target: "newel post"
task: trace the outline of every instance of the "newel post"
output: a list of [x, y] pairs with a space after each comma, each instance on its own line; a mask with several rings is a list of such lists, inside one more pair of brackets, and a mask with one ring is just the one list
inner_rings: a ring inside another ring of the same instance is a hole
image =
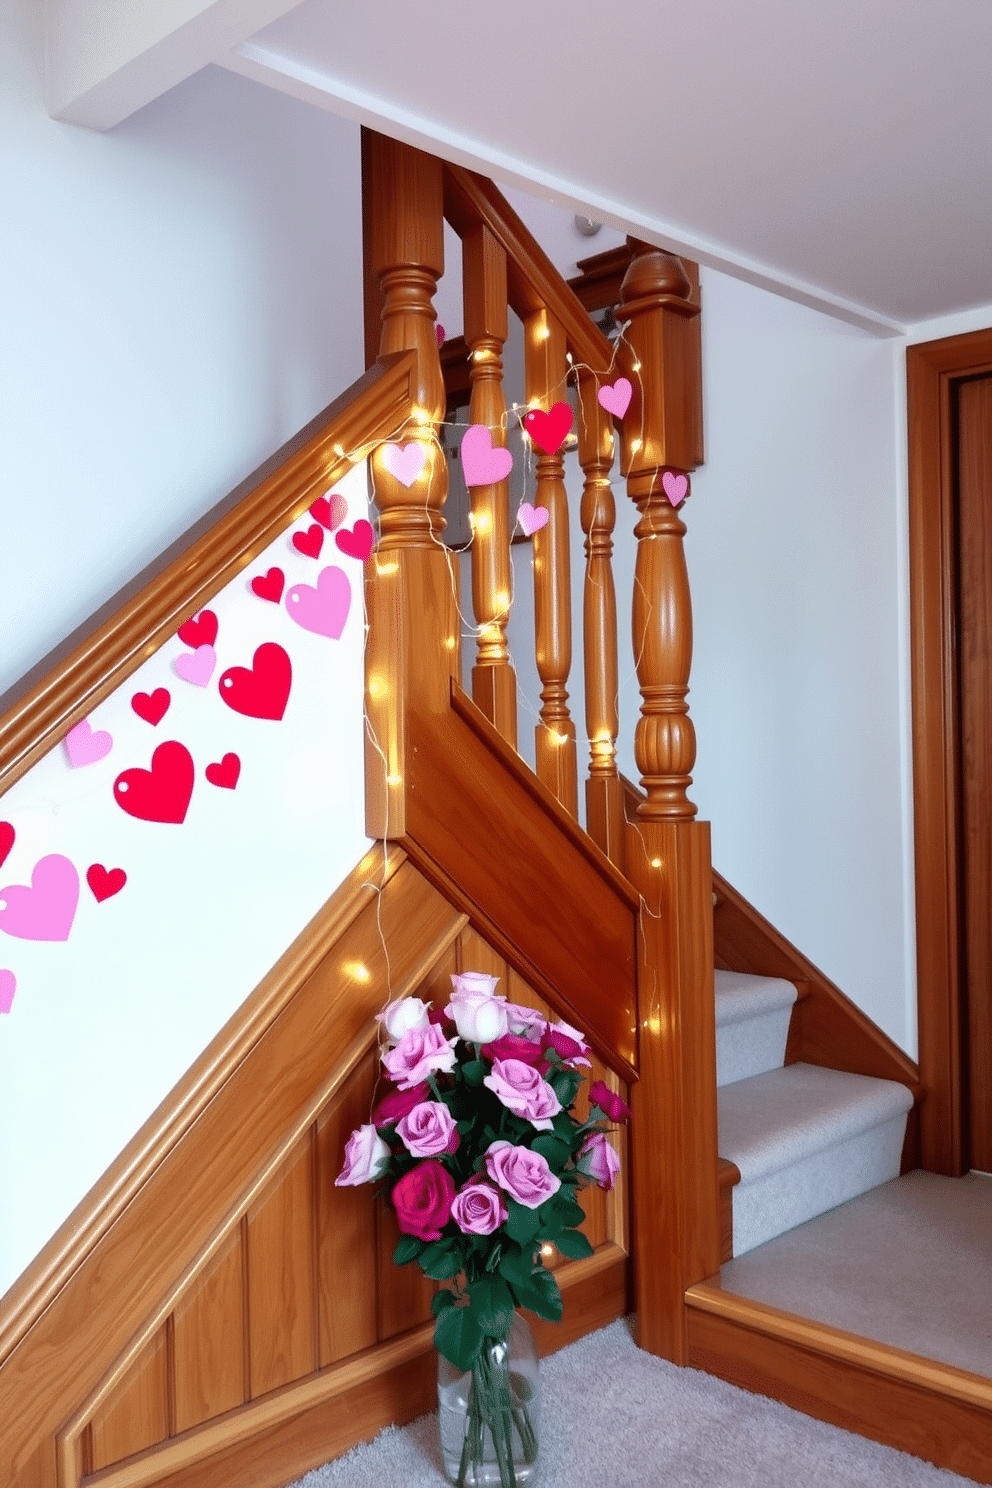
[[370, 305], [381, 306], [380, 355], [411, 350], [416, 353], [412, 416], [370, 455], [370, 468], [380, 536], [366, 572], [366, 603], [370, 630], [366, 652], [366, 707], [369, 723], [366, 757], [367, 830], [373, 838], [398, 837], [405, 831], [406, 719], [411, 710], [435, 714], [449, 708], [450, 677], [458, 675], [458, 623], [452, 571], [441, 538], [448, 481], [446, 463], [438, 432], [445, 410], [445, 392], [436, 337], [433, 298], [443, 267], [442, 165], [438, 159], [386, 137], [363, 130], [362, 147], [364, 230], [367, 271], [366, 314]]
[[623, 282], [618, 319], [625, 324], [619, 361], [635, 392], [622, 426], [621, 466], [638, 513], [632, 638], [643, 705], [633, 745], [644, 797], [627, 833], [626, 872], [641, 892], [638, 991], [640, 1081], [634, 1087], [633, 1153], [635, 1278], [640, 1346], [680, 1363], [689, 1362], [685, 1288], [719, 1269], [712, 896], [709, 826], [695, 820], [696, 808], [688, 797], [696, 744], [687, 701], [692, 644], [691, 602], [683, 545], [686, 528], [680, 516], [691, 472], [702, 459], [698, 292], [678, 258], [634, 242], [634, 257]]

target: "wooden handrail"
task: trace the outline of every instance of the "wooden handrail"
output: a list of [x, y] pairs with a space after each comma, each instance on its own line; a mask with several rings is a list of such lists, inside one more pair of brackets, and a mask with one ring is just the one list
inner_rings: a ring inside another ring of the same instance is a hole
[[120, 684], [189, 617], [196, 612], [352, 465], [345, 452], [377, 444], [404, 420], [410, 409], [416, 358], [410, 353], [389, 356], [368, 372], [216, 506], [0, 700], [0, 795]]

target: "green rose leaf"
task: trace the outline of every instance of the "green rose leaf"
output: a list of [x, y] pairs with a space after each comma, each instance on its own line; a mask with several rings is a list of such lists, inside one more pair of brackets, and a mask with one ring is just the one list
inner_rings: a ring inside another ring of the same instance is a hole
[[508, 1237], [522, 1247], [526, 1247], [536, 1236], [540, 1223], [538, 1212], [520, 1204], [515, 1200], [507, 1196], [508, 1219], [506, 1225]]
[[482, 1347], [483, 1336], [472, 1310], [467, 1307], [447, 1307], [440, 1313], [435, 1324], [434, 1341], [436, 1349], [460, 1371], [466, 1373], [470, 1370]]
[[398, 1265], [403, 1265], [417, 1259], [424, 1249], [424, 1242], [413, 1236], [403, 1235], [399, 1240], [393, 1252], [393, 1262]]
[[571, 1145], [563, 1142], [551, 1133], [543, 1133], [531, 1143], [531, 1149], [544, 1157], [553, 1173], [558, 1174], [564, 1166], [571, 1154]]
[[565, 1229], [556, 1238], [554, 1243], [562, 1254], [568, 1258], [577, 1259], [594, 1254], [594, 1249], [586, 1236], [580, 1231], [576, 1229]]
[[455, 1298], [452, 1292], [445, 1288], [435, 1293], [431, 1302], [432, 1311], [436, 1319], [446, 1309], [455, 1305]]
[[426, 1245], [418, 1258], [421, 1268], [428, 1277], [437, 1280], [450, 1279], [462, 1269], [462, 1260], [459, 1251], [451, 1246], [450, 1242], [438, 1241]]
[[573, 1104], [584, 1077], [577, 1071], [564, 1069], [556, 1071], [549, 1076], [549, 1081], [563, 1107], [567, 1108]]
[[533, 1274], [527, 1287], [523, 1288], [515, 1288], [520, 1305], [540, 1317], [550, 1321], [557, 1322], [561, 1320], [563, 1307], [560, 1291], [554, 1275], [542, 1266]]
[[512, 1321], [514, 1305], [510, 1290], [506, 1283], [498, 1277], [487, 1275], [474, 1282], [469, 1289], [471, 1311], [483, 1334], [488, 1337], [503, 1339], [507, 1336]]
[[501, 1275], [515, 1288], [528, 1286], [534, 1269], [533, 1250], [512, 1245], [505, 1250], [500, 1259], [498, 1268]]
[[582, 1224], [586, 1218], [583, 1208], [566, 1192], [559, 1191], [555, 1198], [542, 1207], [544, 1225], [547, 1230], [553, 1227], [573, 1228]]
[[480, 1087], [485, 1077], [489, 1072], [489, 1066], [486, 1061], [480, 1059], [466, 1062], [462, 1067], [462, 1073], [467, 1085], [474, 1088]]

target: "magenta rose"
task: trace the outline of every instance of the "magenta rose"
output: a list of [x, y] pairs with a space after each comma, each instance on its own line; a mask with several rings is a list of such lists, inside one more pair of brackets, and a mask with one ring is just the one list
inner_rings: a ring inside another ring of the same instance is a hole
[[554, 1091], [537, 1070], [519, 1060], [511, 1059], [502, 1060], [496, 1059], [489, 1074], [482, 1083], [494, 1092], [503, 1105], [541, 1130], [551, 1130], [552, 1119], [562, 1108]]
[[386, 1172], [390, 1158], [390, 1148], [378, 1135], [374, 1125], [366, 1124], [353, 1132], [346, 1145], [344, 1168], [335, 1181], [335, 1186], [355, 1186], [368, 1182], [374, 1182]]
[[438, 1161], [426, 1160], [399, 1179], [392, 1191], [392, 1200], [400, 1231], [426, 1241], [434, 1241], [440, 1238], [442, 1229], [449, 1219], [455, 1192], [454, 1182], [445, 1168]]
[[590, 1065], [590, 1061], [585, 1057], [590, 1051], [581, 1033], [566, 1023], [559, 1022], [553, 1025], [549, 1025], [541, 1040], [541, 1047], [545, 1050], [552, 1048], [564, 1064]]
[[597, 1080], [591, 1084], [589, 1093], [590, 1103], [598, 1105], [610, 1121], [619, 1122], [626, 1122], [631, 1116], [631, 1110], [619, 1095], [610, 1090], [602, 1081]]
[[619, 1157], [601, 1132], [593, 1132], [587, 1138], [576, 1161], [578, 1171], [591, 1179], [605, 1190], [612, 1190], [615, 1178], [620, 1169]]
[[372, 1114], [371, 1121], [377, 1128], [396, 1123], [417, 1105], [429, 1098], [429, 1087], [425, 1080], [409, 1089], [392, 1091], [378, 1104]]
[[444, 1104], [434, 1101], [426, 1101], [415, 1105], [399, 1122], [395, 1130], [412, 1156], [429, 1157], [456, 1151], [459, 1144], [459, 1137], [455, 1121]]
[[437, 1025], [429, 1024], [405, 1031], [395, 1047], [382, 1056], [382, 1064], [401, 1090], [408, 1090], [425, 1079], [431, 1073], [450, 1072], [456, 1064], [455, 1047], [457, 1040], [445, 1038], [443, 1031]]
[[544, 1063], [541, 1045], [525, 1037], [507, 1033], [502, 1037], [482, 1047], [482, 1055], [492, 1061], [512, 1059], [534, 1066]]
[[561, 1180], [552, 1174], [546, 1160], [538, 1153], [502, 1140], [490, 1144], [485, 1156], [486, 1168], [490, 1178], [503, 1190], [518, 1202], [528, 1208], [535, 1209], [556, 1193], [561, 1186]]
[[456, 1195], [451, 1208], [451, 1217], [463, 1233], [479, 1235], [492, 1234], [507, 1219], [507, 1210], [499, 1192], [480, 1177], [470, 1181]]

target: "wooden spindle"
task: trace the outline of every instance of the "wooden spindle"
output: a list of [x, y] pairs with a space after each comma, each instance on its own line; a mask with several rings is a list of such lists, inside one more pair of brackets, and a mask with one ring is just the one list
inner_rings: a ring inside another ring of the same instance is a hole
[[[569, 813], [578, 814], [575, 730], [569, 711], [567, 686], [572, 654], [568, 504], [564, 481], [564, 450], [549, 455], [535, 443], [536, 491], [533, 505], [548, 509], [548, 523], [533, 535], [536, 666], [542, 683], [540, 721], [536, 729], [536, 772]], [[563, 327], [543, 308], [525, 317], [525, 378], [527, 406], [547, 411], [565, 396], [566, 345]]]
[[686, 700], [692, 651], [691, 601], [683, 545], [685, 527], [677, 509], [688, 490], [688, 473], [699, 461], [701, 419], [698, 415], [698, 308], [690, 299], [691, 285], [679, 261], [671, 255], [641, 247], [624, 278], [618, 319], [628, 322], [619, 357], [635, 391], [622, 426], [621, 455], [629, 493], [639, 512], [633, 610], [633, 646], [642, 699], [641, 716], [635, 731], [634, 752], [645, 796], [638, 813], [643, 820], [690, 819], [697, 811], [687, 795], [695, 753], [695, 736]]
[[[509, 510], [509, 479], [471, 488], [473, 539], [471, 552], [473, 609], [477, 630], [477, 655], [472, 674], [473, 699], [514, 749], [517, 736], [516, 680], [505, 637], [511, 601]], [[488, 427], [493, 448], [506, 448], [506, 407], [502, 381], [502, 354], [507, 335], [507, 254], [488, 227], [480, 223], [463, 242], [463, 285], [465, 340], [470, 352], [470, 422]]]
[[612, 557], [616, 509], [610, 481], [614, 449], [612, 421], [598, 401], [598, 382], [593, 374], [583, 371], [579, 378], [580, 396], [579, 460], [585, 475], [580, 515], [585, 538], [586, 563], [583, 600], [585, 704], [586, 729], [590, 743], [590, 767], [586, 785], [587, 831], [614, 862], [622, 867], [624, 819], [622, 788], [617, 770], [616, 741], [619, 726], [618, 697], [617, 619]]
[[366, 598], [371, 631], [366, 651], [366, 706], [373, 738], [366, 750], [367, 829], [373, 837], [399, 837], [405, 829], [406, 717], [410, 708], [437, 713], [448, 708], [451, 677], [459, 675], [457, 606], [446, 550], [440, 540], [447, 487], [447, 466], [437, 433], [445, 412], [445, 393], [435, 332], [433, 297], [443, 267], [442, 168], [440, 160], [398, 142], [366, 131], [363, 135], [364, 198], [368, 213], [364, 233], [381, 299], [382, 329], [380, 355], [412, 349], [416, 354], [412, 415], [389, 441], [415, 460], [422, 450], [422, 466], [409, 484], [394, 473], [385, 443], [373, 451], [370, 462], [380, 533], [375, 553], [366, 566]]

